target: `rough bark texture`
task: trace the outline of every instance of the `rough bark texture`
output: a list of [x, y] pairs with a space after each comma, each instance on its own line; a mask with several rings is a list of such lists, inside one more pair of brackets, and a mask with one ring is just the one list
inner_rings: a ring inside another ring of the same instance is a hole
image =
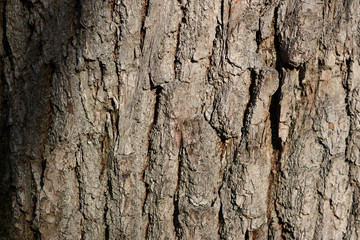
[[360, 2], [355, 0], [58, 0], [0, 0], [0, 68], [1, 74], [0, 97], [0, 158], [1, 164], [0, 239], [241, 239], [360, 239]]

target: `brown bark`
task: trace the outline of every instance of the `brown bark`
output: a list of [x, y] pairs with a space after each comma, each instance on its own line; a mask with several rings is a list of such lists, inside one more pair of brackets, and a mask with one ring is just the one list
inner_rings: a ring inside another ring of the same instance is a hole
[[1, 74], [0, 97], [0, 158], [1, 164], [0, 239], [348, 239], [360, 239], [359, 197], [360, 191], [360, 65], [358, 47], [360, 43], [360, 2], [352, 0], [320, 0], [308, 1], [286, 0], [79, 0], [0, 0], [0, 68]]

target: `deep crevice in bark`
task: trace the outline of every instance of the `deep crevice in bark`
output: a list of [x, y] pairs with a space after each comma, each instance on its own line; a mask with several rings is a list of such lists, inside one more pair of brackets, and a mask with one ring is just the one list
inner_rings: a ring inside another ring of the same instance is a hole
[[[223, 235], [224, 230], [225, 220], [223, 210], [223, 205], [221, 201], [221, 197], [220, 199], [220, 206], [218, 216], [218, 220], [219, 226], [218, 231], [219, 239], [225, 239], [224, 234]], [[220, 192], [219, 195], [220, 197]]]
[[106, 205], [108, 204], [107, 201], [108, 202], [106, 198], [106, 203], [105, 206], [103, 220], [104, 218], [105, 230], [105, 240], [109, 240], [110, 238], [110, 227], [107, 221], [108, 206]]
[[[274, 46], [276, 53], [276, 65], [275, 67], [278, 73], [279, 84], [278, 88], [271, 98], [270, 108], [269, 109], [270, 119], [271, 141], [272, 148], [273, 150], [271, 162], [271, 167], [269, 177], [269, 186], [267, 196], [267, 219], [268, 219], [267, 223], [269, 227], [268, 232], [268, 236], [273, 235], [271, 226], [271, 222], [274, 220], [277, 224], [281, 233], [280, 235], [283, 239], [285, 230], [284, 225], [277, 209], [276, 208], [276, 195], [278, 180], [278, 175], [280, 172], [280, 163], [282, 152], [282, 144], [281, 139], [279, 136], [279, 129], [281, 109], [281, 91], [284, 79], [281, 58], [281, 50], [279, 38], [278, 33], [278, 10], [279, 6], [275, 7], [274, 20]], [[275, 215], [275, 219], [273, 219], [273, 215]]]
[[154, 129], [156, 126], [159, 117], [160, 107], [161, 95], [163, 88], [160, 86], [153, 86], [152, 83], [151, 78], [150, 81], [151, 89], [155, 89], [155, 100], [153, 116], [153, 120], [150, 126], [150, 129], [148, 135], [148, 142], [147, 157], [147, 161], [146, 165], [143, 170], [141, 178], [145, 186], [145, 194], [142, 206], [141, 207], [143, 216], [145, 214], [148, 214], [147, 215], [148, 222], [146, 223], [145, 232], [145, 239], [148, 239], [149, 233], [149, 229], [151, 222], [151, 216], [149, 212], [147, 213], [145, 212], [147, 211], [146, 206], [148, 199], [148, 197], [151, 191], [149, 183], [145, 181], [145, 177], [147, 169], [150, 167], [151, 161], [152, 144], [151, 133]]
[[[280, 79], [279, 87], [274, 94], [271, 99], [270, 110], [269, 109], [270, 114], [271, 130], [272, 133], [271, 138], [272, 145], [274, 150], [279, 150], [280, 152], [282, 147], [281, 144], [281, 140], [279, 136], [280, 113], [281, 106], [280, 105], [281, 95], [281, 91], [282, 79], [281, 81]], [[280, 78], [281, 79], [281, 75]]]
[[79, 30], [81, 29], [81, 23], [82, 11], [82, 7], [81, 0], [76, 0], [75, 3], [75, 7], [76, 23], [77, 36], [79, 39], [79, 32], [80, 34]]
[[352, 201], [351, 206], [351, 210], [349, 215], [347, 218], [347, 225], [345, 234], [344, 239], [350, 239], [351, 235], [351, 228], [353, 224], [353, 220], [356, 216], [356, 209], [354, 206], [358, 204], [355, 198], [355, 194], [357, 186], [354, 183], [353, 178], [351, 173], [352, 169], [356, 167], [348, 156], [352, 153], [349, 153], [349, 148], [351, 144], [352, 135], [354, 131], [354, 122], [352, 118], [354, 114], [351, 109], [352, 98], [351, 93], [351, 88], [352, 66], [352, 58], [347, 58], [346, 61], [346, 76], [343, 84], [346, 94], [345, 100], [347, 117], [349, 117], [350, 121], [348, 134], [346, 138], [345, 159], [349, 167], [348, 176], [349, 185], [353, 188]]
[[183, 141], [183, 139], [181, 135], [179, 150], [178, 157], [178, 164], [177, 181], [175, 190], [173, 198], [174, 211], [173, 214], [173, 223], [176, 235], [180, 240], [181, 238], [181, 225], [179, 217], [180, 213], [179, 206], [179, 191], [181, 179], [182, 161]]
[[[149, 212], [147, 213], [146, 212], [146, 204], [148, 200], [148, 197], [150, 193], [150, 187], [148, 183], [144, 182], [145, 188], [145, 194], [143, 202], [141, 207], [142, 213], [142, 215], [148, 214], [147, 215], [147, 222], [145, 228], [145, 240], [148, 239], [149, 232], [149, 228], [151, 221], [151, 217]], [[143, 171], [143, 175], [142, 179], [144, 179], [145, 172], [148, 167], [147, 165]], [[148, 164], [149, 166], [149, 163]]]
[[44, 175], [46, 167], [46, 161], [45, 159], [41, 162], [42, 172], [41, 170], [40, 183], [40, 187], [43, 188], [44, 184], [44, 179], [45, 179]]
[[[346, 73], [345, 78], [343, 84], [344, 90], [345, 88], [346, 96], [345, 100], [346, 106], [346, 110], [348, 117], [350, 117], [352, 116], [350, 108], [350, 90], [352, 67], [352, 60], [353, 59], [349, 58], [345, 60], [346, 68]], [[349, 130], [350, 132], [350, 129]]]
[[160, 107], [161, 95], [163, 88], [161, 86], [157, 86], [155, 89], [155, 99], [154, 112], [154, 116], [152, 124], [151, 129], [156, 125], [159, 117]]
[[82, 179], [81, 172], [81, 166], [79, 162], [80, 161], [82, 161], [83, 163], [84, 159], [82, 145], [80, 135], [79, 137], [79, 142], [77, 148], [78, 146], [78, 152], [81, 156], [80, 155], [80, 159], [76, 159], [76, 163], [75, 170], [76, 178], [78, 186], [79, 205], [79, 209], [78, 209], [81, 214], [82, 218], [81, 223], [82, 223], [80, 227], [81, 229], [81, 235], [80, 239], [83, 239], [84, 233], [85, 235], [84, 225], [85, 224], [83, 224], [86, 218], [84, 211], [84, 204], [83, 202], [84, 200], [82, 188], [82, 182], [81, 177]]
[[259, 27], [258, 25], [258, 30], [256, 32], [256, 40], [257, 48], [256, 52], [258, 53], [260, 48], [261, 42], [262, 44], [262, 40], [261, 25], [261, 20], [259, 17], [258, 23]]
[[272, 145], [274, 149], [281, 151], [282, 146], [281, 145], [281, 140], [279, 137], [279, 130], [281, 107], [280, 103], [281, 99], [281, 91], [284, 80], [282, 65], [281, 60], [281, 52], [280, 41], [278, 33], [278, 13], [279, 9], [278, 5], [275, 9], [274, 18], [274, 46], [276, 53], [276, 65], [275, 67], [278, 73], [279, 84], [278, 88], [271, 98], [271, 102], [269, 112], [270, 112], [270, 116], [272, 139]]
[[[220, 206], [218, 214], [218, 231], [219, 239], [225, 239], [224, 235], [224, 231], [225, 219], [223, 211], [223, 205], [221, 199], [221, 191], [224, 185], [225, 180], [226, 182], [227, 170], [227, 166], [224, 167], [221, 178], [221, 183], [218, 189], [217, 194], [220, 201]], [[222, 153], [221, 154], [220, 160], [226, 158], [226, 150], [227, 146], [226, 144], [226, 140], [220, 140], [222, 141], [221, 144], [222, 144], [221, 149]], [[228, 165], [228, 163], [225, 164]]]
[[254, 69], [250, 69], [251, 73], [251, 74], [250, 78], [251, 82], [249, 89], [249, 99], [247, 104], [245, 110], [243, 118], [242, 135], [242, 141], [246, 141], [246, 145], [248, 145], [247, 139], [249, 131], [249, 125], [250, 127], [253, 112], [253, 108], [256, 102], [259, 93], [260, 87], [259, 87], [261, 79], [259, 79], [259, 75]]
[[280, 228], [282, 238], [284, 233], [283, 225], [282, 221], [276, 208], [276, 191], [278, 179], [278, 175], [280, 172], [280, 163], [282, 151], [281, 139], [279, 137], [280, 106], [281, 90], [281, 84], [280, 82], [279, 87], [275, 93], [272, 97], [271, 101], [270, 110], [269, 108], [270, 115], [271, 139], [273, 151], [273, 155], [271, 161], [271, 167], [269, 177], [269, 185], [267, 197], [267, 202], [268, 206], [267, 211], [267, 217], [268, 221], [267, 223], [269, 227], [269, 231], [268, 236], [272, 235], [271, 223], [273, 219], [271, 212], [273, 212], [277, 219], [274, 219]]
[[145, 25], [146, 17], [148, 17], [149, 13], [149, 8], [150, 0], [145, 0], [143, 4], [142, 14], [141, 21], [140, 38], [140, 46], [141, 52], [143, 52], [144, 40], [145, 42], [146, 29]]

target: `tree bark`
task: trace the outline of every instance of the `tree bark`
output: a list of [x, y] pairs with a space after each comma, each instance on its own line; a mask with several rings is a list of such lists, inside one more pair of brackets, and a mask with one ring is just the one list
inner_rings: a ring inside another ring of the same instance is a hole
[[0, 159], [1, 163], [0, 239], [247, 239], [360, 239], [360, 63], [359, 56], [360, 34], [360, 2], [352, 0], [108, 0], [0, 0], [0, 70], [1, 74], [0, 97]]

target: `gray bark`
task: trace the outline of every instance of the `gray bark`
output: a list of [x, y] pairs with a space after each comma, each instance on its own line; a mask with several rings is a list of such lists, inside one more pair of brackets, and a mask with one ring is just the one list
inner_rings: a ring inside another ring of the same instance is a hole
[[360, 34], [360, 2], [352, 0], [165, 0], [0, 0], [0, 70], [1, 74], [0, 97], [0, 158], [1, 164], [0, 239], [273, 239], [360, 239], [360, 63], [359, 56]]

